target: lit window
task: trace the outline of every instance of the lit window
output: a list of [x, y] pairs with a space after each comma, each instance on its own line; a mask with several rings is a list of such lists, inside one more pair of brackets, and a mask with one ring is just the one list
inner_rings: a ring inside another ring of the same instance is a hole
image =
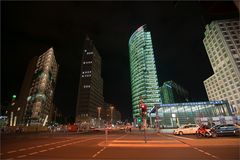
[[90, 85], [84, 85], [83, 88], [90, 88]]

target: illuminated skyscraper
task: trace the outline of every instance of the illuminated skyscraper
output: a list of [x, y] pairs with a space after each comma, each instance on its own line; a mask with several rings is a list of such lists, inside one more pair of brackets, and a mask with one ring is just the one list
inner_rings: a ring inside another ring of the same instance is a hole
[[240, 33], [240, 24], [238, 19], [233, 20], [232, 18], [228, 20], [222, 20], [214, 21], [209, 25], [206, 26], [205, 37], [203, 41], [212, 67], [214, 72], [212, 76], [205, 80], [204, 83], [207, 93], [209, 100], [213, 101], [216, 100], [227, 100], [234, 109], [240, 115], [240, 39], [239, 41]]
[[140, 116], [140, 111], [139, 106], [140, 98], [141, 96], [144, 102], [148, 107], [148, 111], [149, 110], [157, 103], [161, 103], [160, 92], [158, 82], [154, 57], [152, 44], [151, 35], [149, 31], [147, 31], [147, 29], [146, 25], [142, 25], [144, 26], [139, 27], [132, 35], [129, 40], [130, 67], [131, 79], [132, 104], [133, 116], [134, 117], [132, 118]]
[[57, 63], [54, 55], [54, 51], [52, 47], [36, 59], [38, 60], [37, 61], [34, 66], [34, 73], [32, 74], [30, 73], [31, 77], [30, 77], [26, 79], [31, 80], [31, 87], [29, 91], [27, 92], [29, 93], [27, 99], [25, 99], [27, 102], [26, 108], [24, 114], [24, 122], [28, 124], [47, 124], [45, 123], [49, 121], [49, 119], [53, 105], [53, 99], [56, 82], [58, 70], [59, 65]]
[[101, 76], [101, 58], [97, 50], [92, 41], [87, 37], [85, 41], [82, 58], [81, 63], [81, 67], [80, 80], [78, 94], [76, 109], [76, 122], [87, 121], [89, 122], [97, 118], [97, 107], [102, 107], [104, 102], [103, 93], [103, 80]]

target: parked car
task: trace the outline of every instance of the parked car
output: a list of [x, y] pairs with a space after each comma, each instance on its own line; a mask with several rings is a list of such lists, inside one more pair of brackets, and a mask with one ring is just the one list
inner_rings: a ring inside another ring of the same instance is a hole
[[211, 128], [212, 137], [222, 136], [229, 135], [236, 136], [240, 136], [240, 126], [236, 124], [227, 124], [223, 125], [217, 125]]
[[188, 134], [195, 134], [197, 130], [199, 127], [198, 125], [194, 124], [187, 124], [189, 125], [184, 125], [180, 127], [173, 131], [173, 134], [179, 135]]

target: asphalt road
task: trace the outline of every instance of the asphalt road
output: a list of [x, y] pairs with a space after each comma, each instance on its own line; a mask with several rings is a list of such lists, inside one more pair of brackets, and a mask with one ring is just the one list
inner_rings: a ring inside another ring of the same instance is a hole
[[195, 159], [204, 160], [236, 160], [240, 159], [240, 138], [236, 137], [228, 137], [206, 138], [197, 139], [195, 136], [176, 136], [169, 134], [165, 134], [147, 133], [147, 143], [145, 143], [143, 133], [141, 132], [124, 133], [123, 131], [113, 131], [108, 134], [107, 140], [104, 132], [76, 133], [56, 133], [52, 134], [46, 133], [17, 134], [5, 135], [1, 135], [1, 159], [57, 159], [55, 160], [64, 159], [109, 159], [133, 159], [144, 160], [149, 159], [180, 160], [197, 160]]

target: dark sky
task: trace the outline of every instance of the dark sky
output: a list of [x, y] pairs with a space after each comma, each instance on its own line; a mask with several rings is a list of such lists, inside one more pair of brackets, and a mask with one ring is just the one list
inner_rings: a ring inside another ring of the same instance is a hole
[[146, 24], [151, 32], [159, 81], [160, 85], [165, 81], [172, 80], [181, 85], [188, 90], [193, 101], [204, 101], [208, 99], [204, 88], [203, 81], [213, 74], [212, 69], [202, 42], [204, 37], [205, 25], [216, 19], [235, 18], [238, 16], [238, 11], [232, 2], [119, 2], [1, 2], [1, 102], [4, 106], [8, 103], [12, 94], [18, 94], [22, 83], [29, 60], [35, 56], [39, 56], [53, 45], [55, 52], [56, 59], [60, 66], [56, 89], [55, 100], [56, 106], [67, 116], [73, 116], [75, 113], [75, 108], [80, 72], [80, 62], [83, 43], [86, 33], [92, 38], [102, 58], [102, 75], [104, 82], [104, 93], [105, 101], [117, 105], [124, 118], [131, 118], [131, 98], [128, 41], [132, 33], [141, 25]]

